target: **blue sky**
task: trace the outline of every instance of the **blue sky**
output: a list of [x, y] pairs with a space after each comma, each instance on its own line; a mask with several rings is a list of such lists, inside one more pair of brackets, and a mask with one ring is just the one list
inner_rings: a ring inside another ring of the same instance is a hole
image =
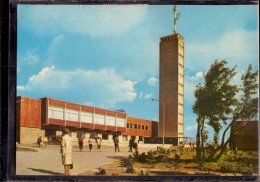
[[[159, 47], [160, 37], [172, 34], [173, 26], [173, 6], [123, 5], [118, 6], [110, 5], [83, 5], [18, 5], [17, 91], [17, 95], [21, 95], [35, 98], [50, 97], [59, 99], [113, 110], [118, 109], [123, 109], [131, 116], [158, 121], [158, 102], [152, 102], [151, 98], [159, 98]], [[184, 36], [185, 48], [185, 111], [184, 115], [185, 121], [185, 136], [195, 137], [196, 131], [196, 116], [192, 112], [192, 106], [195, 100], [193, 94], [195, 86], [203, 80], [203, 76], [215, 59], [226, 59], [231, 67], [237, 65], [237, 75], [233, 82], [239, 83], [241, 75], [247, 68], [248, 64], [252, 64], [254, 69], [258, 69], [259, 52], [258, 41], [259, 41], [258, 6], [254, 5], [210, 6], [203, 6], [179, 5], [176, 10], [181, 13], [177, 26], [177, 32]]]

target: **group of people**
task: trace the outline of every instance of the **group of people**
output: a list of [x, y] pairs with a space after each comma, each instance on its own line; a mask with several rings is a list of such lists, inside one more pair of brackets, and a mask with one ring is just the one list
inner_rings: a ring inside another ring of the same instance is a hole
[[[73, 167], [72, 156], [72, 136], [71, 138], [69, 134], [70, 132], [66, 127], [64, 130], [64, 134], [61, 139], [61, 148], [62, 164], [64, 165], [65, 175], [70, 175], [70, 169], [74, 168]], [[129, 152], [133, 152], [132, 151], [133, 148], [138, 154], [138, 145], [135, 137], [131, 137], [130, 141], [129, 142]], [[95, 139], [94, 137], [97, 147], [97, 151], [101, 151], [101, 144], [102, 140], [100, 137], [96, 137]], [[119, 145], [119, 140], [118, 136], [114, 138], [115, 153], [116, 151], [120, 152]], [[78, 142], [80, 151], [84, 150], [83, 149], [83, 147], [84, 141], [82, 135], [78, 138]], [[89, 137], [88, 142], [89, 147], [89, 151], [93, 150], [92, 149], [93, 139], [92, 137]]]
[[135, 135], [133, 138], [132, 136], [130, 140], [129, 141], [129, 152], [133, 152], [132, 149], [134, 149], [136, 153], [137, 151], [138, 153], [138, 144], [136, 140], [136, 139]]
[[[97, 151], [101, 151], [101, 145], [102, 139], [100, 137], [96, 137], [95, 140], [97, 147]], [[80, 151], [84, 150], [83, 149], [83, 147], [84, 141], [82, 136], [81, 135], [78, 139], [78, 142]], [[93, 144], [93, 138], [91, 137], [89, 137], [88, 141], [89, 151], [91, 152]]]

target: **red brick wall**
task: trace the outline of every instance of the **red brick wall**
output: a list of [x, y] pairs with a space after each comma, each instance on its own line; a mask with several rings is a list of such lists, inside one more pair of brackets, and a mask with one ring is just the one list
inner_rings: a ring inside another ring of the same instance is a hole
[[49, 123], [47, 124], [57, 125], [61, 126], [65, 126], [65, 122], [66, 121], [57, 119], [49, 118]]
[[49, 105], [61, 107], [65, 107], [65, 102], [64, 101], [54, 100], [56, 99], [47, 98], [48, 102], [47, 103], [49, 102]]
[[81, 123], [81, 126], [82, 128], [93, 129], [93, 124], [91, 123]]
[[[141, 125], [141, 129], [127, 128], [125, 132], [122, 132], [122, 135], [127, 135], [138, 136], [151, 137], [152, 133], [151, 131], [152, 127], [152, 122], [149, 120], [142, 119], [138, 118], [130, 117], [128, 115], [127, 120], [127, 122], [130, 127], [130, 124], [133, 124], [133, 128], [136, 123], [138, 128], [138, 125]], [[144, 129], [146, 129], [146, 126], [148, 126], [148, 130], [142, 130], [142, 125], [144, 125]]]
[[33, 99], [25, 97], [17, 97], [17, 105], [20, 105], [17, 107], [18, 111], [17, 109], [18, 122], [20, 119], [20, 127], [40, 128], [41, 128], [41, 100], [37, 99]]
[[81, 108], [81, 112], [82, 111], [93, 113], [94, 111], [94, 107], [86, 106], [82, 106]]

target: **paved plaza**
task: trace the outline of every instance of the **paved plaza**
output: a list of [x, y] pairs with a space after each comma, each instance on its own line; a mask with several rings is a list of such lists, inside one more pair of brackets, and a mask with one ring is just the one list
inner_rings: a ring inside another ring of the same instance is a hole
[[[35, 144], [20, 144], [16, 146], [24, 148], [30, 148], [38, 150], [38, 152], [22, 151], [16, 151], [16, 175], [64, 175], [64, 169], [61, 161], [60, 146], [58, 145], [49, 145], [45, 148], [40, 148]], [[119, 159], [125, 158], [131, 154], [128, 150], [127, 146], [120, 146], [120, 152], [114, 152], [114, 146], [102, 146], [102, 151], [100, 152], [96, 150], [96, 146], [94, 145], [92, 150], [90, 153], [87, 145], [85, 145], [83, 151], [79, 151], [78, 146], [74, 146], [72, 155], [74, 167], [71, 171], [71, 175], [80, 175], [84, 172], [90, 170], [96, 170], [104, 165]], [[139, 151], [142, 152], [151, 150], [155, 150], [157, 148], [154, 146], [149, 146], [141, 145]]]

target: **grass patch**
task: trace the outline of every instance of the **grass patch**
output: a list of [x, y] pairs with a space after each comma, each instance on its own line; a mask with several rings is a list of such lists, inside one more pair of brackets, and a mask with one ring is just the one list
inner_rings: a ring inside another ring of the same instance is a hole
[[16, 151], [20, 151], [31, 152], [39, 152], [35, 149], [27, 148], [20, 147], [16, 147]]

